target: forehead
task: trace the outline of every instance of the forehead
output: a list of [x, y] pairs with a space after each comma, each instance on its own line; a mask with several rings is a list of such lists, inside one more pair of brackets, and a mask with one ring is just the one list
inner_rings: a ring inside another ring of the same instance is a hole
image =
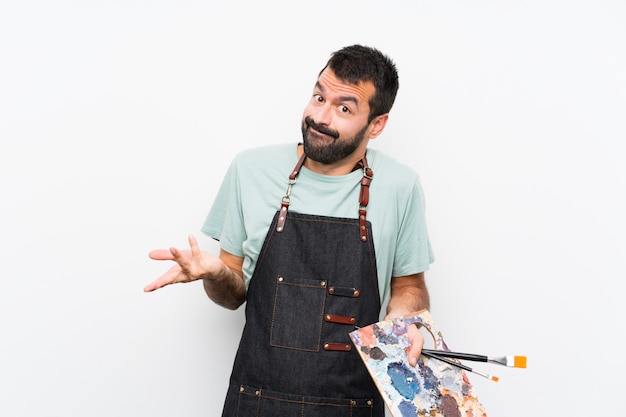
[[317, 86], [325, 96], [330, 99], [330, 95], [334, 95], [345, 100], [355, 101], [358, 106], [368, 105], [370, 99], [375, 92], [375, 88], [373, 82], [369, 81], [362, 81], [357, 84], [346, 83], [338, 78], [331, 69], [327, 68], [319, 75]]

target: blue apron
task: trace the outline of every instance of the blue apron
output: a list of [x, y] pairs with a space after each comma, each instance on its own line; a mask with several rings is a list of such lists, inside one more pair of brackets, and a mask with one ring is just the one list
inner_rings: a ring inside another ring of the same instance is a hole
[[246, 307], [246, 322], [235, 359], [222, 417], [366, 417], [384, 417], [384, 404], [367, 370], [349, 338], [349, 333], [357, 326], [364, 326], [379, 320], [380, 304], [375, 256], [371, 233], [371, 225], [366, 219], [365, 209], [369, 196], [368, 191], [372, 173], [364, 157], [361, 161], [363, 172], [358, 220], [352, 219], [292, 213], [288, 211], [291, 189], [305, 158], [303, 154], [290, 177], [288, 191], [269, 229], [248, 288]]

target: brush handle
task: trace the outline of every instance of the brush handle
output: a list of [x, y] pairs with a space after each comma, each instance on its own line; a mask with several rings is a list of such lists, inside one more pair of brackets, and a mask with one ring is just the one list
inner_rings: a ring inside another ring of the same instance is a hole
[[428, 353], [431, 352], [443, 352], [445, 351], [430, 350], [426, 349], [426, 353], [423, 348], [422, 353], [423, 355], [449, 364], [456, 367], [476, 374], [484, 377], [495, 382], [499, 381], [499, 378], [480, 372], [460, 363], [454, 361], [438, 355], [434, 353]]
[[431, 355], [429, 354], [440, 356], [451, 358], [482, 362], [487, 362], [490, 360], [487, 356], [475, 354], [457, 352], [438, 350], [422, 349], [423, 354]]
[[459, 363], [456, 362], [439, 355], [435, 353], [430, 353], [433, 352], [441, 352], [436, 350], [432, 351], [423, 349], [422, 354], [431, 358], [444, 362], [448, 364], [470, 372], [473, 372], [472, 368], [469, 367], [463, 364]]

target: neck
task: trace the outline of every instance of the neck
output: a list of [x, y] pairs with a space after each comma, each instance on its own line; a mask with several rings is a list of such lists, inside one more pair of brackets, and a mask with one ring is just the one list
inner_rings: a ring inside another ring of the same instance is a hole
[[[326, 164], [315, 161], [310, 158], [306, 158], [304, 162], [304, 166], [311, 171], [319, 174], [333, 176], [339, 176], [348, 174], [354, 170], [358, 163], [362, 160], [365, 155], [365, 150], [359, 149], [347, 157], [341, 160], [331, 164]], [[297, 153], [300, 158], [304, 152], [304, 148], [302, 144], [298, 144]]]

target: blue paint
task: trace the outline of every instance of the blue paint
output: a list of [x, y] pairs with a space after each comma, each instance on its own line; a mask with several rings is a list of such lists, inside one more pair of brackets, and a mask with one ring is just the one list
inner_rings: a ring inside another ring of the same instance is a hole
[[418, 362], [418, 363], [423, 379], [424, 388], [427, 390], [437, 390], [439, 383], [439, 381], [437, 377], [434, 373], [432, 369], [424, 364], [421, 359]]
[[403, 401], [398, 404], [398, 409], [403, 417], [418, 417], [417, 410], [416, 406], [411, 402], [407, 401]]
[[399, 392], [401, 396], [408, 400], [412, 400], [416, 396], [419, 391], [418, 379], [415, 373], [402, 362], [389, 363], [387, 372], [391, 379], [391, 385]]

